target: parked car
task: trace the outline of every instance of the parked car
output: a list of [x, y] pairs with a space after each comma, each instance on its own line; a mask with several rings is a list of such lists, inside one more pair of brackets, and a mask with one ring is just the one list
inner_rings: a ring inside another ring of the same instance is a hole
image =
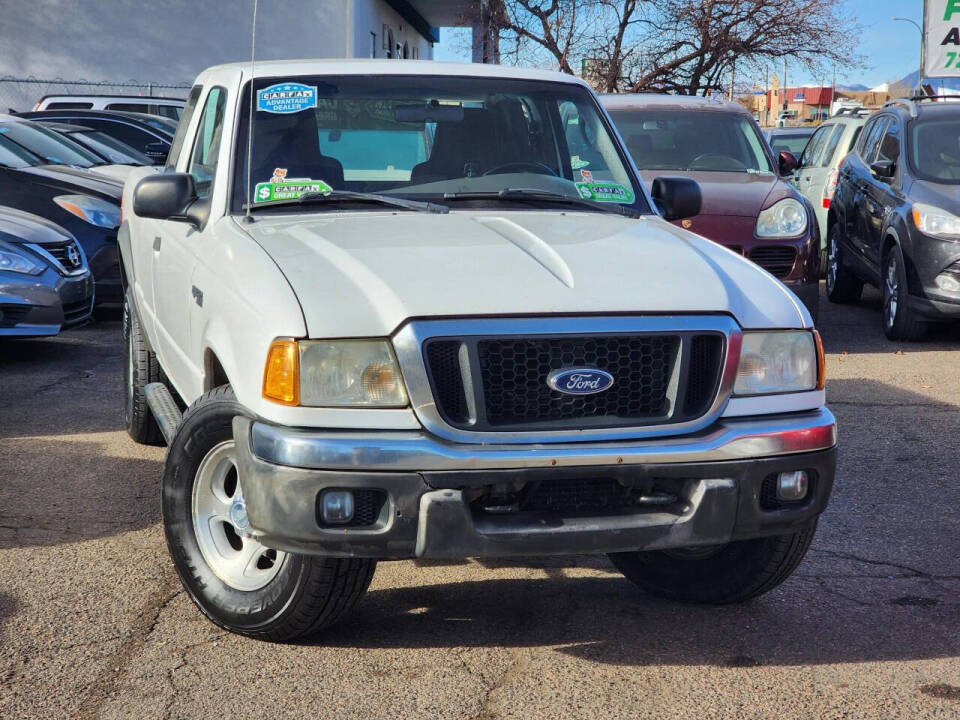
[[786, 110], [778, 113], [777, 117], [776, 126], [780, 128], [786, 127], [798, 121], [798, 112], [795, 110]]
[[34, 120], [47, 121], [77, 125], [101, 132], [125, 144], [150, 157], [153, 164], [164, 165], [177, 126], [177, 122], [166, 118], [128, 112], [71, 110], [46, 110], [48, 111], [20, 113], [16, 117]]
[[809, 127], [793, 127], [789, 128], [777, 128], [765, 130], [765, 136], [775, 155], [779, 155], [780, 152], [789, 152], [797, 158], [801, 155], [817, 128]]
[[[773, 588], [794, 570], [809, 545], [831, 490], [836, 456], [836, 423], [824, 404], [822, 351], [808, 312], [782, 284], [742, 257], [666, 221], [696, 215], [701, 200], [695, 181], [661, 176], [647, 190], [589, 85], [569, 75], [508, 67], [391, 61], [258, 62], [224, 65], [202, 72], [183, 116], [167, 173], [135, 168], [125, 186], [121, 241], [125, 287], [125, 423], [134, 440], [169, 442], [162, 483], [163, 525], [173, 561], [189, 595], [209, 619], [233, 631], [273, 641], [301, 636], [336, 622], [365, 592], [378, 559], [479, 557], [606, 552], [625, 575], [647, 591], [676, 600], [709, 603], [740, 602]], [[742, 174], [791, 199], [791, 212], [769, 214], [772, 222], [792, 223], [796, 191], [777, 186], [773, 172]], [[757, 164], [772, 160], [757, 130], [742, 136]]]
[[36, 123], [0, 115], [0, 199], [4, 205], [41, 216], [62, 227], [81, 244], [96, 282], [96, 299], [98, 303], [119, 302], [122, 298], [116, 239], [120, 218], [119, 203], [122, 187], [117, 181], [95, 172], [96, 166], [85, 167], [92, 156], [68, 140]]
[[93, 281], [82, 249], [73, 237], [62, 228], [38, 216], [0, 205], [0, 338], [49, 336], [88, 320], [92, 311], [94, 296]]
[[100, 131], [80, 125], [41, 120], [41, 124], [67, 137], [98, 157], [104, 162], [122, 165], [142, 166], [153, 165], [153, 161], [149, 157], [132, 147]]
[[835, 302], [854, 302], [860, 298], [864, 282], [881, 288], [883, 300], [882, 326], [887, 337], [894, 340], [916, 340], [922, 338], [931, 322], [960, 319], [960, 204], [957, 193], [960, 182], [960, 104], [927, 100], [898, 100], [887, 104], [866, 122], [855, 149], [840, 165], [838, 184], [828, 214], [829, 239], [826, 284], [829, 298]]
[[184, 105], [183, 99], [145, 96], [74, 95], [46, 95], [37, 102], [33, 109], [37, 111], [44, 110], [104, 110], [127, 111], [157, 115], [178, 120]]
[[657, 176], [667, 172], [698, 181], [704, 202], [699, 216], [682, 220], [681, 225], [751, 259], [783, 282], [802, 300], [816, 321], [819, 305], [819, 238], [813, 209], [787, 180], [798, 162], [789, 151], [773, 156], [752, 116], [742, 105], [717, 99], [670, 95], [603, 95], [603, 101], [649, 188]]
[[839, 165], [854, 146], [866, 121], [866, 117], [859, 112], [851, 111], [833, 116], [824, 122], [812, 136], [799, 158], [799, 167], [792, 177], [797, 188], [813, 207], [816, 215], [821, 243], [821, 267], [826, 268], [827, 217], [839, 176]]

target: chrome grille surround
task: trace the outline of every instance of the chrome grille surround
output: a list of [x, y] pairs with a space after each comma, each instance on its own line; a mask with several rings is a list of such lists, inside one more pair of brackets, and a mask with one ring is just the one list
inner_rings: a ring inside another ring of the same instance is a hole
[[[486, 318], [411, 321], [402, 326], [392, 338], [413, 411], [428, 432], [447, 440], [466, 443], [544, 443], [648, 438], [692, 433], [711, 425], [721, 414], [733, 390], [740, 353], [742, 330], [732, 317], [724, 315], [660, 315], [656, 316], [603, 316]], [[594, 335], [690, 332], [721, 333], [725, 338], [725, 355], [722, 360], [719, 390], [705, 413], [694, 420], [636, 427], [572, 429], [530, 431], [473, 431], [452, 426], [443, 419], [434, 398], [423, 354], [424, 343], [430, 338], [492, 336], [527, 339], [548, 335]]]

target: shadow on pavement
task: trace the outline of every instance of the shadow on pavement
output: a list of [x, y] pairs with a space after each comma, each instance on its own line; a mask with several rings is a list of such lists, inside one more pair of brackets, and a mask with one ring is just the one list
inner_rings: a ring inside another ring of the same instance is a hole
[[0, 591], [0, 628], [16, 614], [20, 604], [11, 596]]

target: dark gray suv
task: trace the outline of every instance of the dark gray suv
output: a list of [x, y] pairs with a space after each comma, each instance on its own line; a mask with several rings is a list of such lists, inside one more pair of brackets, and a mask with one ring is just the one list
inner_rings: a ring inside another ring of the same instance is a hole
[[890, 340], [916, 340], [922, 338], [930, 323], [960, 319], [960, 103], [933, 98], [891, 101], [868, 120], [855, 147], [840, 166], [838, 184], [828, 215], [828, 255], [826, 277], [828, 298], [834, 302], [856, 302], [860, 297], [864, 282], [879, 287], [883, 296], [883, 330]]

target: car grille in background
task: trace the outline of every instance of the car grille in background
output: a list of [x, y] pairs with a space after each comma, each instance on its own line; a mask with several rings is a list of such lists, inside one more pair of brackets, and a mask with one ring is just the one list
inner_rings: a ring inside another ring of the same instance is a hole
[[15, 326], [20, 323], [33, 306], [17, 305], [0, 305], [0, 328], [10, 328]]
[[[719, 383], [724, 343], [721, 334], [667, 333], [582, 336], [572, 335], [529, 338], [503, 337], [488, 338], [434, 339], [426, 341], [424, 354], [437, 408], [446, 422], [457, 428], [476, 431], [548, 430], [634, 426], [682, 422], [704, 415], [715, 396]], [[608, 390], [590, 395], [569, 395], [553, 390], [546, 383], [551, 371], [578, 367], [602, 370], [613, 375], [614, 383]], [[687, 352], [681, 353], [681, 343], [686, 343]]]
[[780, 278], [788, 276], [792, 270], [796, 259], [796, 249], [791, 247], [767, 246], [753, 248], [750, 254], [750, 259], [776, 277]]
[[[82, 265], [81, 254], [77, 245], [76, 241], [71, 241], [58, 245], [47, 245], [42, 247], [61, 264], [61, 266], [69, 272], [79, 269]], [[77, 259], [74, 263], [70, 258], [71, 255]], [[73, 247], [74, 253], [70, 253], [69, 249]]]

